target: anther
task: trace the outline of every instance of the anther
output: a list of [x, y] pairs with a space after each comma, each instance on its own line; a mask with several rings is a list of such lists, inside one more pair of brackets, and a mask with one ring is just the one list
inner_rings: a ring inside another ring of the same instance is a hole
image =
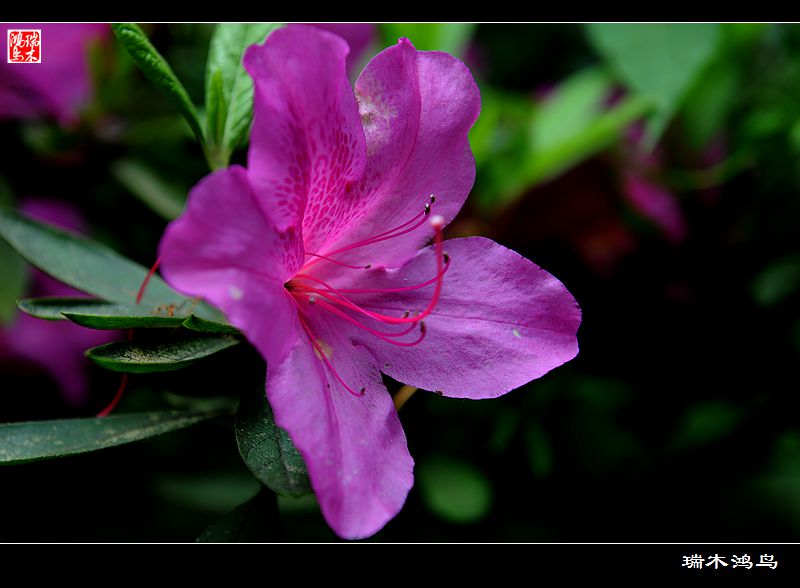
[[434, 194], [431, 194], [430, 197], [430, 202], [431, 204], [435, 203], [436, 197]]
[[364, 269], [370, 269], [372, 268], [372, 264], [368, 264], [364, 266]]
[[361, 387], [359, 391], [361, 395], [364, 395], [366, 391], [366, 389], [365, 387]]
[[443, 255], [443, 259], [445, 264], [447, 264], [449, 263], [451, 258], [449, 254], [446, 252], [444, 252]]

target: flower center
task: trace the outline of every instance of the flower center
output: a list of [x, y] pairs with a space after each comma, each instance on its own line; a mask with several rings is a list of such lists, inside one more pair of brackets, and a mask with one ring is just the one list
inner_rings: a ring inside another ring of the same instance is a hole
[[[308, 260], [294, 277], [285, 284], [298, 310], [298, 318], [318, 357], [336, 379], [351, 395], [362, 396], [366, 390], [363, 386], [357, 391], [345, 382], [332, 363], [330, 350], [313, 332], [309, 319], [313, 312], [325, 312], [387, 343], [400, 347], [412, 347], [420, 344], [426, 337], [426, 327], [423, 319], [432, 313], [440, 298], [444, 276], [450, 264], [450, 258], [443, 250], [443, 230], [445, 219], [439, 215], [430, 215], [436, 197], [431, 195], [423, 210], [403, 224], [368, 238], [323, 254], [306, 252]], [[335, 258], [348, 252], [402, 236], [422, 227], [427, 221], [434, 229], [434, 245], [436, 260], [436, 275], [427, 281], [414, 285], [395, 288], [336, 288], [308, 272], [317, 264], [328, 263], [341, 267], [343, 271], [363, 271], [371, 269], [372, 265], [354, 265]], [[360, 296], [367, 295], [373, 300], [376, 295], [401, 293], [420, 289], [432, 285], [434, 289], [430, 300], [424, 309], [413, 314], [407, 310], [400, 317], [369, 311], [356, 301]], [[418, 328], [418, 335], [412, 335]]]

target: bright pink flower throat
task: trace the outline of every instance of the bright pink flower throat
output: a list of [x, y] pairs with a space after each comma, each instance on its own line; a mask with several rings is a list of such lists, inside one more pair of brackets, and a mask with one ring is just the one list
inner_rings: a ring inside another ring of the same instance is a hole
[[[316, 354], [332, 374], [348, 392], [356, 396], [362, 396], [366, 390], [363, 386], [357, 391], [347, 384], [339, 374], [332, 363], [329, 350], [315, 335], [310, 326], [310, 318], [315, 309], [326, 312], [354, 326], [387, 343], [400, 347], [410, 347], [418, 345], [426, 338], [426, 327], [423, 319], [433, 312], [440, 298], [444, 275], [450, 264], [449, 256], [443, 251], [442, 234], [445, 219], [439, 215], [430, 215], [436, 197], [432, 195], [423, 210], [405, 223], [361, 241], [330, 251], [325, 254], [306, 252], [307, 261], [295, 276], [285, 284], [298, 310], [298, 317], [315, 350]], [[337, 288], [309, 273], [316, 264], [329, 263], [341, 267], [343, 271], [364, 271], [372, 269], [372, 265], [352, 265], [334, 257], [342, 254], [405, 235], [422, 227], [427, 221], [435, 229], [434, 244], [436, 259], [436, 275], [427, 281], [414, 285], [396, 288], [353, 289]], [[434, 284], [432, 296], [425, 308], [417, 311], [408, 310], [401, 316], [392, 316], [371, 311], [354, 301], [352, 297], [367, 296], [373, 301], [376, 296], [417, 290]], [[398, 330], [385, 330], [381, 325], [398, 328]]]

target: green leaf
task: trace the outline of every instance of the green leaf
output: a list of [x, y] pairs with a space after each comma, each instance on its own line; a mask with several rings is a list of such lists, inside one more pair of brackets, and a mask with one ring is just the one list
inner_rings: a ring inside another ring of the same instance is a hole
[[262, 388], [257, 388], [251, 392], [244, 394], [237, 412], [235, 426], [237, 442], [240, 454], [250, 470], [259, 480], [276, 493], [287, 496], [300, 496], [311, 491], [307, 470], [302, 458], [285, 431], [275, 424], [272, 412]]
[[223, 144], [228, 107], [223, 86], [223, 78], [221, 70], [215, 69], [211, 75], [211, 79], [207, 87], [206, 103], [208, 143], [214, 145], [221, 145]]
[[58, 320], [67, 319], [87, 328], [104, 329], [142, 328], [181, 326], [186, 319], [186, 315], [169, 316], [170, 308], [162, 306], [153, 309], [140, 305], [126, 305], [88, 298], [33, 298], [19, 301], [19, 308], [30, 315], [47, 320]]
[[21, 310], [32, 316], [47, 320], [68, 320], [85, 327], [102, 330], [134, 328], [184, 327], [190, 330], [208, 334], [241, 335], [240, 331], [231, 325], [205, 319], [189, 314], [194, 309], [189, 305], [175, 306], [161, 305], [154, 307], [148, 307], [144, 305], [111, 303], [92, 298], [44, 297], [20, 300], [18, 305]]
[[514, 202], [530, 188], [554, 178], [618, 141], [627, 127], [648, 112], [650, 106], [648, 100], [635, 96], [627, 97], [610, 106], [607, 102], [613, 91], [613, 82], [608, 74], [595, 67], [576, 72], [539, 103], [525, 97], [493, 91], [483, 92], [483, 112], [469, 135], [480, 171], [477, 177], [481, 187], [476, 191], [481, 205], [495, 212]]
[[466, 50], [477, 26], [477, 23], [384, 23], [382, 27], [386, 41], [390, 44], [396, 43], [401, 36], [409, 38], [417, 50], [434, 50], [446, 52], [458, 57], [462, 56]]
[[590, 40], [596, 49], [619, 75], [627, 86], [653, 102], [657, 108], [657, 112], [650, 121], [648, 131], [649, 144], [654, 145], [695, 80], [712, 58], [717, 47], [720, 27], [714, 23], [696, 24], [629, 24], [595, 23], [587, 25]]
[[552, 470], [552, 466], [553, 456], [550, 442], [547, 435], [541, 426], [537, 423], [530, 423], [525, 431], [525, 442], [528, 458], [533, 475], [538, 479], [543, 479], [548, 477]]
[[417, 477], [423, 501], [430, 510], [442, 518], [455, 523], [471, 523], [476, 522], [486, 516], [491, 508], [492, 498], [492, 489], [489, 481], [484, 474], [469, 464], [442, 457], [436, 457], [423, 462], [418, 467]]
[[103, 367], [113, 371], [132, 373], [142, 373], [172, 371], [184, 368], [199, 360], [224, 350], [239, 343], [237, 339], [225, 336], [194, 336], [167, 342], [153, 342], [139, 343], [135, 341], [122, 341], [107, 344], [87, 350], [85, 355]]
[[91, 418], [0, 424], [0, 464], [16, 464], [89, 452], [132, 442], [190, 426], [216, 416], [214, 413], [202, 413], [183, 411], [165, 411], [117, 415], [101, 418]]
[[672, 442], [673, 446], [678, 449], [683, 449], [715, 442], [732, 433], [741, 422], [744, 416], [743, 411], [733, 404], [725, 401], [706, 401], [690, 407], [684, 415], [678, 427]]
[[209, 159], [213, 169], [227, 166], [232, 152], [242, 142], [249, 132], [253, 110], [253, 81], [242, 65], [242, 59], [246, 48], [253, 44], [262, 43], [270, 32], [280, 27], [283, 23], [225, 23], [216, 25], [211, 41], [206, 69], [206, 82], [205, 97], [208, 114], [208, 135], [215, 138], [210, 147]]
[[9, 324], [16, 314], [16, 301], [24, 295], [28, 284], [29, 274], [24, 261], [17, 252], [4, 241], [0, 240], [0, 325]]
[[233, 335], [242, 335], [241, 331], [230, 324], [213, 321], [202, 318], [195, 315], [191, 315], [182, 322], [182, 326], [186, 328], [197, 332], [210, 334]]
[[629, 97], [610, 107], [606, 102], [614, 88], [607, 74], [595, 69], [588, 69], [572, 76], [544, 101], [534, 113], [529, 130], [529, 148], [525, 166], [525, 183], [532, 185], [551, 179], [583, 160], [616, 142], [626, 127], [645, 114], [649, 107], [647, 101], [634, 97]]
[[110, 168], [111, 174], [128, 190], [156, 213], [166, 220], [173, 220], [181, 214], [185, 205], [186, 197], [186, 191], [177, 188], [164, 181], [153, 169], [141, 162], [123, 159], [113, 163]]
[[184, 87], [166, 61], [150, 42], [140, 27], [134, 23], [117, 23], [111, 25], [113, 31], [148, 80], [173, 103], [189, 125], [197, 139], [201, 144], [205, 143], [203, 132], [196, 109]]
[[[134, 302], [140, 287], [148, 273], [147, 269], [133, 262], [104, 246], [85, 237], [44, 224], [26, 217], [13, 210], [0, 207], [0, 235], [30, 263], [59, 280], [79, 290], [112, 302], [127, 304]], [[220, 312], [203, 303], [198, 304], [175, 291], [155, 274], [150, 280], [142, 300], [142, 305], [153, 309], [162, 305], [194, 306], [194, 312], [210, 319], [222, 319]]]
[[152, 492], [161, 500], [184, 509], [209, 513], [217, 517], [229, 512], [255, 495], [263, 486], [243, 468], [232, 471], [209, 468], [197, 471], [168, 470], [153, 477], [151, 485]]
[[800, 289], [800, 255], [791, 254], [772, 261], [755, 279], [751, 287], [751, 294], [758, 304], [765, 307], [775, 305], [789, 297]]
[[276, 497], [273, 493], [263, 489], [254, 497], [225, 515], [207, 527], [205, 531], [198, 537], [197, 542], [230, 543], [259, 542], [268, 541], [275, 538], [278, 525], [278, 515]]

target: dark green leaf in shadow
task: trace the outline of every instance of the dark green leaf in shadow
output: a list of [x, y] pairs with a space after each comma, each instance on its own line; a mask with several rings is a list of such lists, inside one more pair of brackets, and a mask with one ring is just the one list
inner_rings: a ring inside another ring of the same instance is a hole
[[173, 220], [180, 215], [185, 205], [187, 192], [171, 185], [158, 175], [155, 170], [141, 162], [129, 159], [122, 159], [113, 163], [110, 168], [111, 174], [130, 192], [165, 220]]
[[165, 411], [116, 415], [107, 417], [0, 424], [0, 464], [14, 464], [79, 454], [133, 442], [187, 427], [214, 417], [216, 413], [203, 413], [183, 411]]
[[471, 464], [443, 457], [436, 457], [419, 463], [417, 470], [417, 477], [423, 501], [428, 509], [442, 518], [451, 522], [464, 524], [477, 522], [488, 514], [492, 503], [492, 487], [486, 476]]
[[172, 371], [184, 368], [204, 358], [229, 348], [239, 343], [236, 338], [225, 336], [195, 336], [164, 342], [151, 342], [123, 341], [111, 343], [87, 350], [85, 355], [108, 370], [130, 373], [142, 373]]
[[260, 542], [274, 540], [278, 534], [279, 526], [277, 504], [275, 494], [263, 488], [256, 496], [236, 508], [208, 526], [198, 538], [196, 542], [229, 543]]
[[236, 434], [239, 451], [246, 465], [259, 480], [278, 494], [290, 496], [300, 496], [311, 491], [307, 470], [302, 457], [291, 441], [287, 433], [276, 425], [263, 389], [258, 388], [243, 395], [236, 417]]
[[27, 287], [29, 275], [24, 261], [12, 247], [4, 241], [0, 240], [0, 325], [7, 324], [12, 320], [16, 313], [16, 301], [23, 296]]

